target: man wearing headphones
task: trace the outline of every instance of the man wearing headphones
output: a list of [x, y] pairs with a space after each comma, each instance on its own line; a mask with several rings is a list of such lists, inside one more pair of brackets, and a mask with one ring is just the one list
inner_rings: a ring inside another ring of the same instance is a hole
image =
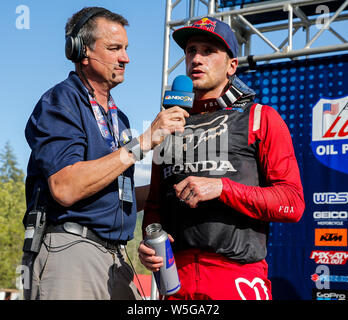
[[[187, 112], [177, 107], [160, 112], [147, 131], [137, 138], [132, 137], [127, 117], [116, 105], [109, 91], [124, 80], [125, 67], [129, 62], [127, 51], [128, 41], [125, 27], [129, 24], [124, 17], [99, 7], [87, 7], [72, 16], [66, 24], [66, 56], [75, 63], [75, 72], [71, 72], [68, 78], [43, 94], [30, 117], [24, 134], [32, 151], [29, 161], [26, 184], [27, 211], [23, 221], [26, 227], [23, 261], [30, 271], [30, 283], [24, 283], [24, 295], [26, 299], [141, 299], [133, 281], [133, 272], [123, 258], [120, 247], [132, 239], [136, 220], [136, 191], [134, 185], [134, 164], [164, 139], [164, 135], [183, 130]], [[138, 211], [142, 209], [138, 202]]]

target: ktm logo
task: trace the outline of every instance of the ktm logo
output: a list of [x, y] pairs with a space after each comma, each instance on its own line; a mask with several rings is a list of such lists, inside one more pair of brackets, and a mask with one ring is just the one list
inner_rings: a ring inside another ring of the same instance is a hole
[[340, 236], [336, 233], [326, 233], [326, 234], [321, 236], [320, 239], [320, 241], [342, 241], [343, 236], [341, 234]]
[[315, 245], [318, 246], [347, 246], [347, 229], [315, 229]]

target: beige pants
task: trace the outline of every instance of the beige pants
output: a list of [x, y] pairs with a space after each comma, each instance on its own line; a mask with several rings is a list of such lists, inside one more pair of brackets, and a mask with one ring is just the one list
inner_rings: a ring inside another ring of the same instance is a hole
[[129, 265], [125, 262], [120, 252], [107, 250], [102, 246], [92, 241], [84, 239], [78, 236], [66, 233], [50, 233], [45, 236], [44, 242], [38, 255], [34, 259], [28, 254], [24, 254], [23, 259], [23, 265], [28, 267], [30, 271], [29, 288], [24, 288], [24, 298], [34, 300], [110, 300], [139, 300], [141, 297], [133, 281], [133, 272]]

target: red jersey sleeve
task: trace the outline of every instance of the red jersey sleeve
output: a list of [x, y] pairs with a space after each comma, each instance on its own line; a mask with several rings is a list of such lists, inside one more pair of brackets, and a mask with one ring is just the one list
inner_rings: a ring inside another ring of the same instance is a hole
[[249, 123], [249, 144], [259, 141], [258, 157], [260, 166], [265, 182], [265, 186], [249, 186], [238, 183], [226, 178], [222, 178], [223, 188], [219, 200], [240, 212], [253, 218], [259, 219], [272, 222], [295, 222], [299, 221], [303, 213], [305, 207], [302, 184], [300, 178], [299, 170], [293, 147], [292, 140], [287, 126], [276, 110], [268, 106], [255, 105], [251, 108]]

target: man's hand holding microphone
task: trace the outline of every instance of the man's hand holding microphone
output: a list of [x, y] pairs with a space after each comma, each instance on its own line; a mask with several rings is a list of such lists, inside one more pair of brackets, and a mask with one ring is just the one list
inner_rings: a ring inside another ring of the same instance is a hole
[[[164, 111], [160, 112], [152, 124], [148, 131], [146, 131], [140, 139], [146, 143], [150, 140], [152, 144], [151, 146], [153, 149], [156, 145], [161, 143], [168, 134], [176, 132], [184, 133], [184, 127], [186, 122], [185, 118], [189, 116], [188, 110], [192, 108], [194, 97], [192, 80], [189, 77], [182, 75], [175, 77], [173, 82], [171, 91], [166, 91], [164, 95], [163, 102]], [[157, 256], [155, 250], [147, 246], [143, 240], [139, 246], [138, 251], [140, 260], [145, 267], [151, 271], [156, 272], [163, 266], [163, 257]], [[170, 234], [167, 235], [171, 243], [174, 240]], [[151, 140], [148, 138], [153, 131]], [[152, 130], [160, 129], [156, 133]], [[148, 144], [143, 147], [149, 148]], [[165, 128], [163, 124], [169, 125]]]
[[183, 133], [185, 124], [186, 123], [185, 118], [189, 117], [188, 109], [192, 108], [194, 95], [192, 91], [193, 89], [192, 80], [186, 76], [180, 75], [175, 78], [172, 85], [172, 90], [165, 92], [163, 100], [163, 106], [165, 110], [160, 112], [152, 123], [148, 130], [145, 131], [144, 134], [139, 137], [139, 141], [143, 152], [147, 152], [164, 141], [165, 137], [176, 132]]
[[181, 108], [177, 106], [161, 111], [156, 117], [149, 128], [139, 137], [139, 142], [144, 153], [152, 149], [156, 146], [163, 142], [166, 136], [175, 132], [184, 132], [184, 127], [186, 122], [185, 119], [189, 116], [188, 112]]

